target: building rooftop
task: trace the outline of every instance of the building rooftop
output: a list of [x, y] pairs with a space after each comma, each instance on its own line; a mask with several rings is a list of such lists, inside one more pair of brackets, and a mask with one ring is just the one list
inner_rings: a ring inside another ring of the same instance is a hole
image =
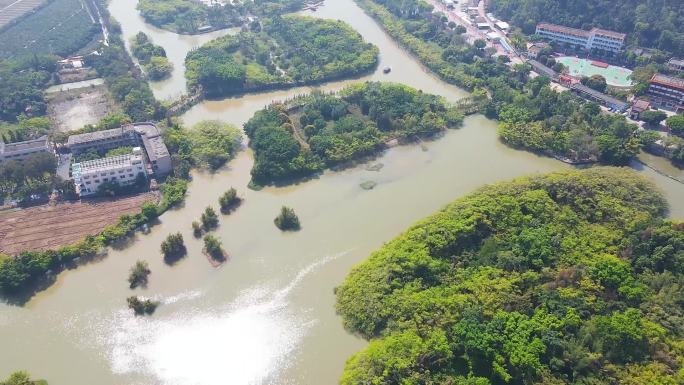
[[627, 103], [606, 94], [600, 92], [588, 87], [583, 85], [580, 83], [576, 83], [571, 86], [572, 89], [591, 96], [598, 99], [611, 106], [616, 107], [621, 110], [623, 110], [627, 107]]
[[118, 155], [116, 156], [98, 159], [76, 163], [71, 167], [78, 170], [80, 174], [97, 172], [102, 171], [108, 171], [115, 168], [130, 167], [134, 161], [142, 160], [142, 155], [140, 147], [136, 147], [131, 154]]
[[668, 61], [668, 64], [675, 66], [677, 66], [684, 67], [684, 59], [681, 59], [673, 58]]
[[622, 40], [624, 40], [626, 36], [626, 34], [613, 31], [596, 28], [592, 28], [590, 32], [591, 33], [597, 34], [610, 37], [615, 38]]
[[149, 137], [143, 136], [143, 141], [148, 157], [150, 161], [154, 161], [158, 159], [171, 156], [161, 136]]
[[655, 83], [661, 85], [677, 89], [684, 91], [684, 79], [677, 78], [660, 74], [654, 74], [651, 80], [651, 83]]
[[584, 38], [588, 38], [590, 36], [590, 32], [584, 30], [568, 27], [558, 25], [549, 23], [539, 23], [536, 27], [554, 32], [557, 32], [571, 35]]
[[632, 110], [634, 110], [638, 112], [641, 112], [647, 110], [650, 106], [650, 102], [646, 100], [643, 100], [639, 99], [634, 102], [632, 106]]
[[107, 130], [97, 131], [88, 133], [73, 135], [69, 136], [67, 143], [68, 146], [100, 140], [108, 139], [114, 137], [121, 136], [123, 133], [123, 128], [121, 127]]
[[592, 28], [590, 31], [553, 24], [549, 23], [539, 23], [536, 27], [555, 32], [562, 33], [579, 37], [585, 38], [589, 38], [592, 34], [596, 34], [624, 40], [626, 36], [626, 34], [613, 31], [596, 28]]
[[36, 139], [25, 141], [12, 143], [8, 143], [0, 146], [0, 154], [5, 153], [10, 153], [19, 151], [23, 151], [33, 149], [39, 149], [48, 147], [48, 136], [42, 136]]

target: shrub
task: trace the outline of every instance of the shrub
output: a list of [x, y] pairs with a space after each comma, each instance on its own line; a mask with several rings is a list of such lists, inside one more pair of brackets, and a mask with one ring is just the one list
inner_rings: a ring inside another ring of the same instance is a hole
[[237, 196], [237, 192], [233, 187], [231, 189], [225, 192], [219, 199], [220, 208], [222, 213], [228, 213], [235, 209], [241, 202], [241, 198]]
[[216, 260], [221, 261], [225, 259], [224, 252], [222, 245], [219, 239], [212, 235], [210, 233], [204, 237], [205, 252], [212, 258]]
[[161, 250], [164, 256], [164, 258], [167, 262], [174, 261], [179, 259], [187, 253], [187, 251], [182, 234], [180, 232], [173, 234], [169, 234], [166, 239], [162, 242], [161, 246]]
[[214, 229], [218, 226], [219, 220], [218, 222], [218, 217], [215, 211], [212, 207], [207, 207], [203, 213], [200, 219], [204, 230], [207, 231]]
[[133, 310], [136, 316], [145, 315], [150, 315], [154, 313], [159, 304], [159, 302], [148, 299], [141, 299], [135, 296], [132, 296], [127, 298], [128, 307]]
[[295, 231], [301, 228], [298, 216], [295, 213], [293, 209], [285, 206], [283, 206], [280, 213], [274, 220], [276, 227], [283, 231]]
[[148, 277], [151, 272], [149, 268], [148, 263], [144, 261], [137, 261], [135, 265], [131, 268], [128, 280], [131, 290], [139, 286], [145, 287], [148, 282]]

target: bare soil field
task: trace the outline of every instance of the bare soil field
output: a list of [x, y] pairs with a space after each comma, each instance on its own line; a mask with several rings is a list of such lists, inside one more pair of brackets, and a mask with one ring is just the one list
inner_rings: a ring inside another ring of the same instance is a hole
[[87, 235], [95, 235], [102, 231], [105, 226], [115, 224], [121, 215], [138, 213], [143, 203], [152, 201], [157, 202], [159, 198], [158, 192], [150, 192], [116, 199], [92, 199], [69, 203], [62, 203], [55, 205], [43, 205], [6, 213], [0, 213], [0, 253], [11, 255], [15, 255], [22, 251], [47, 250], [75, 243], [82, 239]]
[[0, 29], [12, 21], [32, 11], [45, 2], [45, 0], [0, 0]]
[[48, 113], [55, 126], [56, 131], [63, 132], [81, 128], [88, 124], [95, 124], [108, 113], [113, 112], [116, 107], [105, 85], [99, 85], [82, 88], [58, 92], [52, 92], [47, 95], [48, 103]]

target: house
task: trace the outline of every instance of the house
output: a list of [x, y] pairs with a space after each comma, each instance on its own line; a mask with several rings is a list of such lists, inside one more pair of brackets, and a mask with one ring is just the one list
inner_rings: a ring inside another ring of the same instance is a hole
[[47, 136], [42, 136], [39, 138], [31, 140], [12, 143], [5, 143], [0, 139], [0, 163], [11, 160], [21, 161], [34, 154], [41, 153], [52, 153], [52, 147]]
[[92, 150], [101, 152], [116, 148], [128, 146], [143, 147], [147, 156], [150, 165], [154, 174], [159, 177], [168, 175], [173, 168], [170, 154], [165, 144], [161, 135], [161, 131], [152, 123], [136, 123], [113, 129], [69, 136], [66, 144], [73, 154], [77, 155]]
[[650, 108], [650, 102], [646, 100], [639, 99], [634, 102], [630, 110], [630, 118], [634, 120], [639, 120], [640, 118], [640, 114]]
[[83, 56], [74, 56], [58, 61], [57, 64], [59, 69], [80, 69], [85, 67], [85, 62]]
[[677, 78], [660, 74], [654, 74], [650, 81], [649, 87], [647, 93], [654, 105], [675, 111], [684, 111], [684, 79]]
[[119, 155], [115, 156], [76, 163], [72, 164], [72, 173], [77, 193], [82, 197], [90, 196], [98, 193], [101, 185], [108, 182], [115, 182], [122, 186], [130, 185], [136, 182], [141, 175], [146, 176], [143, 153], [141, 147], [135, 147], [130, 154]]
[[536, 42], [531, 44], [530, 44], [527, 49], [527, 56], [531, 59], [537, 59], [542, 51], [550, 47], [550, 44], [549, 44], [545, 42]]
[[684, 72], [684, 60], [682, 59], [677, 59], [673, 58], [668, 61], [667, 66], [672, 70], [679, 72]]
[[626, 34], [597, 28], [593, 28], [589, 31], [547, 23], [539, 23], [536, 28], [536, 34], [547, 39], [579, 47], [588, 50], [597, 49], [612, 52], [619, 52], [623, 49]]

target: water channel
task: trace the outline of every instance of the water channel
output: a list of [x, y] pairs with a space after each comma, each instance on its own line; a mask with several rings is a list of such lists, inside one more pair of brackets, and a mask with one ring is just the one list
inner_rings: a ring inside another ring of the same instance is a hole
[[[416, 221], [483, 185], [533, 173], [540, 173], [568, 168], [558, 161], [509, 148], [496, 139], [496, 123], [481, 116], [471, 116], [461, 129], [450, 131], [438, 140], [391, 149], [373, 162], [385, 165], [380, 171], [368, 171], [366, 165], [324, 174], [319, 178], [293, 186], [252, 191], [246, 188], [253, 159], [250, 150], [242, 151], [226, 168], [215, 174], [195, 173], [184, 207], [166, 213], [148, 234], [139, 234], [126, 248], [111, 250], [105, 259], [59, 275], [57, 283], [22, 307], [0, 305], [0, 379], [14, 369], [25, 369], [55, 385], [97, 384], [102, 385], [335, 384], [348, 357], [365, 345], [364, 341], [346, 332], [334, 311], [334, 290], [352, 267]], [[377, 72], [362, 79], [399, 81], [455, 101], [466, 93], [440, 81], [397, 45], [350, 0], [329, 0], [315, 15], [345, 20], [362, 33], [367, 40], [381, 47], [381, 68], [389, 64], [394, 70], [388, 75]], [[190, 224], [208, 204], [215, 206], [218, 196], [233, 185], [244, 198], [244, 203], [234, 214], [222, 217], [217, 233], [232, 258], [220, 269], [213, 269], [201, 252], [201, 242], [192, 238]], [[219, 119], [241, 126], [255, 111], [273, 101], [308, 91], [303, 88], [204, 102], [182, 116], [187, 125], [206, 119]], [[163, 304], [152, 317], [134, 317], [126, 307], [125, 298], [132, 293], [125, 282], [129, 269], [138, 258], [149, 262], [152, 272], [149, 287], [133, 293], [158, 298]], [[182, 63], [180, 52], [195, 43], [178, 43], [187, 37], [160, 39], [152, 33], [167, 34], [141, 22], [134, 8], [135, 0], [114, 0], [110, 8], [128, 37], [143, 29], [169, 52], [178, 49], [171, 59], [178, 68]], [[672, 205], [672, 216], [684, 218], [684, 186], [645, 168], [639, 171], [655, 181], [664, 191]], [[169, 232], [182, 232], [190, 255], [173, 266], [164, 265], [158, 247]], [[271, 222], [283, 204], [294, 207], [303, 224], [302, 232], [281, 234]], [[170, 95], [183, 88], [185, 83], [175, 71], [173, 77], [156, 91]], [[332, 91], [353, 81], [330, 83], [320, 87]], [[377, 181], [375, 189], [367, 191], [358, 186], [365, 181]]]

